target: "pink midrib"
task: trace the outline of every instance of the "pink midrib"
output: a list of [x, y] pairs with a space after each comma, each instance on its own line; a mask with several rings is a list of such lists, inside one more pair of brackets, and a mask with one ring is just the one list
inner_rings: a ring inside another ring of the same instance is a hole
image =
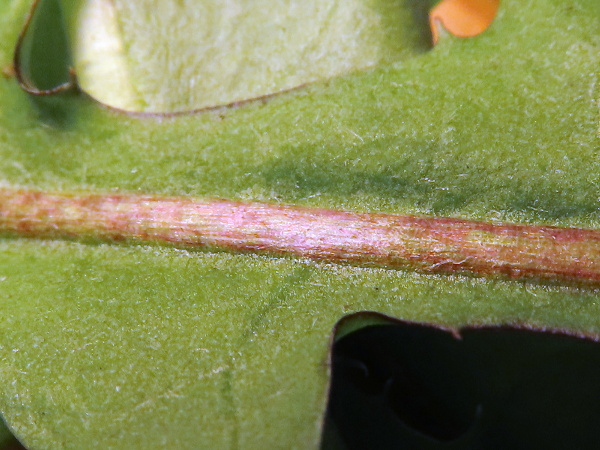
[[488, 223], [447, 218], [409, 216], [375, 213], [357, 213], [315, 208], [260, 203], [133, 195], [84, 195], [50, 194], [33, 191], [0, 189], [0, 232], [36, 238], [92, 239], [170, 244], [185, 247], [212, 247], [230, 251], [257, 252], [281, 255], [294, 255], [319, 260], [391, 268], [401, 268], [438, 273], [468, 273], [484, 276], [499, 275], [510, 278], [530, 278], [600, 284], [600, 232], [586, 229]]

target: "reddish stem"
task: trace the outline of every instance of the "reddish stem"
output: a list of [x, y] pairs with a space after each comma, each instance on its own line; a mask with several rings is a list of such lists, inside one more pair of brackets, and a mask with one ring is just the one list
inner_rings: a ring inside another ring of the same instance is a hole
[[211, 247], [235, 251], [249, 251], [283, 255], [295, 255], [320, 260], [393, 268], [405, 268], [434, 273], [469, 273], [477, 275], [501, 275], [511, 278], [537, 278], [600, 285], [600, 231], [584, 229], [486, 223], [448, 218], [429, 218], [376, 213], [356, 213], [314, 208], [217, 200], [198, 200], [185, 198], [126, 195], [71, 195], [0, 189], [0, 232], [38, 238], [94, 239], [110, 241], [149, 242], [187, 247]]

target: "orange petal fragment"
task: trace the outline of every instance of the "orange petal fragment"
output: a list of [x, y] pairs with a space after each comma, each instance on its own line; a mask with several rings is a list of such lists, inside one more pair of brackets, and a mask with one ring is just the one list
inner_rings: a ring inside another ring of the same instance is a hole
[[441, 26], [450, 33], [458, 37], [473, 37], [483, 32], [490, 26], [496, 15], [499, 6], [500, 0], [444, 0], [431, 10], [429, 17], [434, 46], [438, 41]]

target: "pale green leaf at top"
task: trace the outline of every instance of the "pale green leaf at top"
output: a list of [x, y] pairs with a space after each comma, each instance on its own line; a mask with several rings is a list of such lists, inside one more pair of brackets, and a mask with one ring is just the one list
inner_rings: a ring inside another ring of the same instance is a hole
[[428, 44], [413, 26], [414, 12], [399, 1], [381, 0], [292, 0], [280, 1], [208, 0], [204, 1], [156, 0], [84, 0], [75, 2], [64, 2], [75, 68], [81, 88], [102, 103], [128, 111], [157, 112], [187, 111], [257, 98], [342, 74], [375, 66], [380, 63], [400, 60], [423, 51]]
[[[23, 187], [48, 191], [125, 192], [257, 200], [361, 211], [380, 211], [595, 228], [600, 228], [599, 96], [600, 38], [598, 0], [504, 0], [498, 18], [486, 33], [470, 40], [445, 39], [431, 52], [331, 79], [260, 102], [193, 115], [164, 118], [134, 118], [104, 109], [81, 95], [52, 100], [27, 97], [12, 79], [0, 79], [0, 178], [3, 187]], [[32, 449], [89, 448], [317, 448], [326, 398], [328, 374], [327, 353], [333, 327], [344, 314], [370, 309], [404, 319], [458, 327], [476, 324], [523, 324], [599, 335], [600, 307], [597, 290], [450, 276], [420, 275], [408, 272], [314, 263], [306, 260], [166, 248], [3, 238], [0, 242], [0, 412], [21, 440]], [[23, 0], [0, 3], [0, 63], [10, 64], [13, 46], [29, 2]]]

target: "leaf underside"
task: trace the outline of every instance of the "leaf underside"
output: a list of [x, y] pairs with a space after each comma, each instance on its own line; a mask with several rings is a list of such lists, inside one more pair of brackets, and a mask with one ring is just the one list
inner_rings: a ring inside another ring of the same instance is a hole
[[[12, 79], [0, 79], [0, 171], [3, 187], [72, 192], [124, 192], [266, 201], [366, 212], [374, 211], [600, 229], [598, 149], [598, 72], [600, 54], [599, 15], [597, 0], [503, 0], [497, 19], [483, 35], [466, 40], [443, 36], [434, 50], [321, 82], [259, 102], [192, 115], [167, 118], [133, 118], [104, 109], [86, 97], [71, 94], [58, 98], [29, 98]], [[30, 448], [123, 448], [315, 447], [319, 443], [327, 390], [329, 334], [340, 317], [353, 311], [372, 310], [409, 320], [457, 327], [476, 324], [524, 324], [596, 335], [600, 330], [597, 290], [353, 267], [288, 258], [128, 246], [3, 238], [0, 242], [0, 377], [0, 410], [12, 430]], [[0, 62], [9, 64], [28, 1], [18, 0], [0, 3]]]
[[[307, 1], [290, 0], [283, 2], [263, 0], [250, 3], [238, 0], [225, 2], [212, 0], [182, 2], [149, 0], [139, 2], [96, 0], [64, 2], [62, 9], [57, 0], [46, 0], [41, 2], [26, 33], [25, 44], [35, 35], [61, 35], [69, 56], [56, 59], [61, 37], [55, 37], [55, 46], [44, 39], [46, 52], [29, 56], [27, 44], [22, 52], [27, 72], [29, 59], [48, 59], [63, 66], [63, 83], [69, 80], [66, 63], [72, 64], [80, 88], [103, 104], [125, 111], [149, 113], [176, 113], [231, 104], [272, 95], [314, 82], [418, 55], [430, 47], [430, 39], [425, 31], [427, 3], [403, 6], [399, 0]], [[41, 85], [51, 85], [52, 71], [45, 70], [37, 77]], [[50, 25], [47, 17], [54, 17], [55, 25]]]

